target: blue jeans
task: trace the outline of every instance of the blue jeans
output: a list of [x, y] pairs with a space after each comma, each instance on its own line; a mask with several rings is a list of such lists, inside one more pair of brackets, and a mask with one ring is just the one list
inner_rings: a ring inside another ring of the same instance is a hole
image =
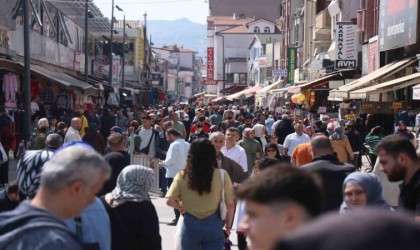
[[183, 226], [181, 224], [181, 249], [186, 250], [195, 250], [199, 249], [204, 250], [222, 250], [224, 247], [225, 236], [223, 230], [223, 223], [221, 219], [218, 210], [215, 213], [203, 219], [199, 219], [187, 213], [184, 214]]

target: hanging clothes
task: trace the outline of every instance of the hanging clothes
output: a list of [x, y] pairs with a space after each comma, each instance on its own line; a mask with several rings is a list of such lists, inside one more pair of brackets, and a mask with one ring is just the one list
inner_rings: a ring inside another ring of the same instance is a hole
[[57, 108], [62, 109], [68, 110], [71, 109], [72, 105], [72, 98], [70, 94], [69, 94], [65, 91], [61, 91], [57, 97], [57, 101], [56, 102]]
[[40, 82], [37, 80], [31, 80], [31, 100], [35, 100], [35, 99], [39, 98], [40, 94]]
[[54, 95], [52, 89], [48, 87], [46, 87], [41, 91], [40, 96], [40, 101], [41, 101], [45, 104], [50, 104], [52, 103], [54, 99]]
[[16, 93], [18, 90], [18, 78], [16, 74], [10, 73], [8, 73], [4, 75], [3, 80], [3, 87], [2, 89], [5, 96], [5, 100], [8, 101], [16, 102]]

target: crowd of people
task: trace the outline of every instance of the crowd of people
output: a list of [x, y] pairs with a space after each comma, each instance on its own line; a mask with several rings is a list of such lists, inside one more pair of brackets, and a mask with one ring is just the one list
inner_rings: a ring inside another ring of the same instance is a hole
[[[230, 249], [231, 230], [236, 220], [236, 235], [239, 249], [368, 249], [370, 239], [381, 239], [381, 249], [416, 249], [420, 244], [418, 236], [420, 228], [415, 222], [420, 221], [420, 158], [414, 134], [408, 129], [403, 121], [398, 121], [394, 135], [387, 135], [381, 126], [373, 126], [369, 132], [362, 117], [352, 121], [341, 121], [324, 116], [312, 121], [287, 110], [277, 113], [258, 107], [241, 107], [218, 105], [203, 105], [199, 107], [181, 105], [168, 107], [122, 109], [98, 108], [93, 115], [89, 110], [79, 110], [69, 117], [37, 117], [31, 141], [27, 142], [22, 153], [13, 153], [18, 160], [16, 180], [8, 181], [8, 159], [1, 158], [0, 184], [6, 187], [0, 195], [0, 249], [162, 249], [158, 215], [149, 195], [155, 182], [159, 183], [159, 193], [174, 210], [174, 219], [168, 224], [176, 227], [176, 249], [190, 250], [205, 249]], [[0, 106], [0, 133], [3, 149], [8, 157], [11, 148], [4, 136], [10, 123], [4, 108]], [[141, 164], [133, 164], [132, 154], [141, 158]], [[370, 161], [369, 166], [362, 166], [363, 155]]]

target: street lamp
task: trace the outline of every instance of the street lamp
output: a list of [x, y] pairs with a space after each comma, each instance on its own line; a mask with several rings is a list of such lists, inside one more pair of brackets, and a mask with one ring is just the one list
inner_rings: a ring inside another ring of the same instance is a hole
[[93, 15], [88, 8], [88, 4], [89, 0], [85, 0], [85, 49], [84, 47], [85, 55], [85, 82], [88, 83], [88, 56], [89, 58], [88, 51], [88, 18], [92, 18], [94, 17]]
[[113, 50], [113, 42], [114, 24], [114, 0], [112, 0], [112, 10], [111, 21], [111, 25], [110, 46], [109, 63], [109, 83], [112, 87], [112, 78], [113, 60], [113, 54], [112, 56]]
[[126, 39], [126, 34], [125, 30], [126, 26], [129, 28], [133, 28], [128, 24], [126, 24], [125, 13], [118, 5], [116, 5], [116, 9], [124, 13], [123, 22], [123, 42], [122, 63], [122, 79], [121, 84], [122, 82], [122, 88], [126, 87], [125, 86], [125, 59], [126, 45], [125, 47], [126, 42], [125, 37]]

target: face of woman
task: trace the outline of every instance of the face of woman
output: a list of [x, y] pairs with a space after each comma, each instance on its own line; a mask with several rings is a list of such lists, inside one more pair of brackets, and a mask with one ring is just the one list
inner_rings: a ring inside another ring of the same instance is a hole
[[345, 185], [344, 194], [344, 199], [350, 208], [359, 207], [363, 207], [367, 205], [367, 198], [366, 194], [361, 186], [357, 184], [353, 183], [349, 183]]
[[275, 149], [271, 148], [267, 148], [265, 151], [267, 156], [272, 158], [276, 158], [275, 157], [277, 153]]

